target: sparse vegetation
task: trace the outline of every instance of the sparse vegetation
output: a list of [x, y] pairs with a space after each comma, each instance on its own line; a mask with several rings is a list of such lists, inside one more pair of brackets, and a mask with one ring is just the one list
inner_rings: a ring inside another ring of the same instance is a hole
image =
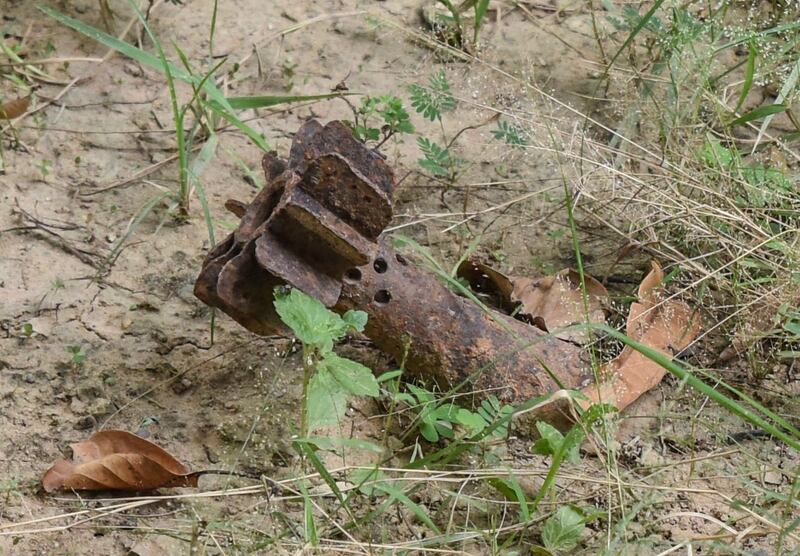
[[[529, 2], [437, 1], [402, 21], [383, 4], [332, 13], [248, 2], [240, 9], [269, 10], [268, 33], [221, 3], [134, 3], [40, 6], [47, 40], [25, 28], [39, 11], [11, 6], [0, 44], [0, 186], [8, 208], [0, 217], [0, 280], [0, 395], [0, 422], [9, 436], [0, 453], [10, 467], [0, 481], [0, 552], [72, 550], [148, 550], [146, 540], [168, 541], [167, 551], [200, 554], [328, 553], [633, 554], [793, 554], [800, 550], [800, 120], [800, 6], [795, 2], [739, 3], [611, 2], [549, 6]], [[592, 275], [610, 289], [609, 326], [580, 323], [591, 339], [585, 349], [598, 382], [606, 365], [626, 346], [669, 371], [661, 387], [624, 412], [574, 391], [561, 391], [510, 406], [500, 392], [445, 387], [407, 376], [404, 361], [390, 361], [360, 335], [369, 321], [360, 310], [339, 315], [297, 289], [275, 289], [275, 309], [293, 337], [252, 339], [225, 318], [207, 342], [206, 310], [191, 298], [191, 286], [204, 250], [237, 225], [221, 208], [229, 196], [247, 200], [263, 182], [257, 159], [272, 148], [285, 155], [288, 134], [307, 118], [346, 119], [353, 133], [397, 169], [395, 236], [401, 253], [483, 308], [492, 300], [455, 276], [460, 263], [475, 255], [522, 276], [577, 269], [588, 322], [587, 278]], [[114, 425], [167, 440], [183, 460], [233, 472], [191, 491], [111, 500], [44, 498], [29, 488], [43, 462], [89, 431]], [[653, 258], [665, 265], [664, 300], [682, 299], [696, 310], [702, 332], [675, 360], [630, 338], [625, 319], [643, 271]], [[559, 428], [535, 415], [556, 403], [574, 424]], [[116, 52], [116, 57], [93, 58], [98, 46]], [[122, 16], [130, 19], [131, 32], [119, 30]], [[204, 218], [191, 209], [196, 197]]]

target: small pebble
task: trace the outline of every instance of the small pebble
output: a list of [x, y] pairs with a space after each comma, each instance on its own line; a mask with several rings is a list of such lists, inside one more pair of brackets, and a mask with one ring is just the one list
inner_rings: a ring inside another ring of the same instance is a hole
[[143, 75], [142, 69], [136, 64], [131, 62], [127, 64], [123, 67], [123, 71], [127, 74], [133, 77], [139, 78]]
[[193, 384], [188, 378], [184, 378], [177, 382], [173, 383], [172, 388], [173, 392], [177, 394], [181, 394], [187, 391], [192, 388]]

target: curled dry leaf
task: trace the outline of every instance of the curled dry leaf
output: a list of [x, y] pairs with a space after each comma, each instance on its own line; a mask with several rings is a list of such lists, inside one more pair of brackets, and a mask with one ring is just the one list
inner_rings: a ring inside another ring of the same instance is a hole
[[[608, 297], [607, 289], [593, 277], [583, 274], [587, 297], [585, 305], [582, 291], [580, 273], [573, 269], [565, 269], [554, 275], [534, 281], [526, 278], [517, 278], [514, 282], [514, 288], [512, 292], [512, 300], [518, 300], [522, 307], [521, 311], [530, 316], [535, 324], [544, 330], [553, 332], [559, 338], [585, 344], [590, 339], [586, 330], [560, 330], [575, 324], [586, 323], [605, 323], [605, 315], [603, 304]], [[588, 320], [586, 313], [588, 308]]]
[[[587, 322], [581, 284], [580, 275], [575, 269], [565, 269], [554, 275], [535, 280], [523, 277], [509, 277], [480, 262], [469, 260], [459, 266], [458, 275], [468, 281], [474, 290], [490, 296], [493, 304], [509, 312], [519, 309], [518, 315], [526, 317], [532, 323], [543, 330], [551, 332], [558, 338], [580, 343], [588, 342], [588, 333], [584, 330], [563, 330], [572, 325]], [[584, 274], [588, 306], [588, 323], [605, 323], [605, 316], [603, 305], [608, 296], [606, 288], [597, 280]]]
[[475, 260], [464, 260], [457, 269], [457, 276], [466, 280], [474, 291], [489, 298], [491, 304], [509, 313], [513, 312], [516, 304], [512, 302], [512, 293], [514, 286], [512, 279], [494, 269], [490, 266]]
[[[651, 270], [639, 286], [638, 295], [639, 300], [631, 305], [626, 332], [631, 339], [661, 352], [671, 357], [686, 348], [699, 333], [699, 324], [690, 307], [681, 301], [673, 300], [663, 300], [660, 286], [663, 279], [663, 270], [653, 261]], [[603, 367], [601, 375], [607, 379], [599, 389], [593, 385], [585, 388], [584, 392], [592, 402], [611, 403], [621, 410], [629, 405], [644, 393], [656, 386], [662, 379], [666, 371], [663, 367], [627, 345], [618, 356]]]
[[[571, 269], [563, 270], [555, 275], [535, 280], [522, 277], [508, 277], [486, 265], [475, 261], [466, 261], [459, 266], [458, 275], [468, 281], [474, 290], [489, 297], [492, 303], [510, 313], [516, 310], [542, 329], [551, 331], [560, 338], [576, 342], [588, 340], [584, 331], [566, 331], [558, 329], [585, 321], [579, 273]], [[659, 265], [653, 261], [651, 270], [642, 281], [638, 290], [638, 302], [631, 304], [626, 333], [632, 339], [671, 357], [686, 348], [699, 333], [699, 325], [690, 307], [681, 301], [662, 299], [661, 284], [665, 275]], [[667, 370], [627, 345], [620, 354], [600, 370], [605, 382], [599, 388], [595, 385], [586, 386], [583, 391], [591, 401], [587, 405], [600, 401], [612, 404], [622, 410], [661, 381]], [[589, 304], [589, 322], [604, 323], [603, 303], [608, 294], [604, 286], [590, 276], [584, 276]]]
[[0, 119], [8, 119], [8, 120], [16, 118], [26, 112], [31, 102], [31, 95], [10, 101], [0, 104]]
[[73, 444], [73, 461], [59, 459], [44, 475], [42, 481], [44, 489], [48, 492], [59, 490], [107, 490], [140, 491], [151, 490], [163, 487], [197, 486], [198, 474], [192, 472], [181, 462], [157, 445], [126, 431], [118, 430], [96, 432], [87, 441]]

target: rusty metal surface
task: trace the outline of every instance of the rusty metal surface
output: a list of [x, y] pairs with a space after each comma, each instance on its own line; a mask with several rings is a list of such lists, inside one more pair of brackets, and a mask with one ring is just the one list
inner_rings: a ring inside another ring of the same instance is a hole
[[337, 311], [364, 310], [369, 316], [366, 333], [379, 348], [401, 360], [405, 355], [408, 372], [448, 387], [470, 380], [469, 390], [488, 390], [511, 404], [561, 388], [580, 388], [590, 377], [579, 348], [505, 315], [486, 310], [452, 292], [434, 276], [412, 264], [390, 246], [388, 239], [380, 235], [392, 218], [393, 173], [382, 157], [355, 139], [345, 125], [335, 121], [324, 126], [312, 120], [297, 131], [286, 163], [271, 152], [264, 157], [263, 166], [269, 183], [248, 206], [232, 201], [225, 205], [242, 219], [238, 229], [210, 252], [195, 285], [195, 293], [203, 302], [221, 309], [251, 331], [264, 335], [284, 330], [273, 306], [273, 288], [283, 283], [299, 289]]
[[366, 333], [380, 349], [401, 360], [408, 345], [407, 368], [411, 374], [433, 379], [446, 388], [470, 379], [472, 386], [464, 391], [491, 389], [495, 395], [508, 402], [519, 402], [544, 393], [556, 390], [560, 387], [548, 373], [547, 368], [567, 387], [578, 387], [587, 379], [580, 349], [515, 319], [493, 311], [487, 312], [472, 301], [456, 295], [433, 275], [408, 262], [403, 256], [394, 251], [387, 240], [382, 240], [377, 256], [371, 263], [357, 268], [346, 275], [336, 311], [359, 309], [368, 312]]

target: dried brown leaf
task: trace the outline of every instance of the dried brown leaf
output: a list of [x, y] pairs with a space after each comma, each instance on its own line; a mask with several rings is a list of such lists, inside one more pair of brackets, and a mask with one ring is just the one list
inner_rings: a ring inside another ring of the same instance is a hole
[[473, 291], [489, 297], [491, 304], [510, 313], [514, 310], [515, 306], [511, 299], [514, 286], [512, 279], [489, 266], [476, 260], [465, 260], [459, 266], [457, 273], [458, 277], [466, 279]]
[[59, 459], [44, 475], [42, 481], [45, 491], [50, 492], [58, 490], [106, 490], [143, 491], [166, 487], [184, 486], [197, 487], [198, 475], [193, 473], [181, 462], [157, 445], [126, 431], [110, 430], [96, 433], [87, 440], [73, 445], [73, 461]]
[[[667, 355], [672, 356], [686, 348], [699, 333], [699, 323], [690, 307], [681, 301], [674, 300], [662, 301], [660, 285], [663, 279], [663, 273], [659, 265], [653, 261], [651, 271], [643, 280], [638, 290], [639, 301], [631, 305], [627, 326], [627, 335], [632, 339]], [[603, 367], [601, 376], [608, 377], [600, 389], [593, 385], [584, 389], [584, 393], [594, 402], [612, 403], [621, 411], [660, 382], [666, 372], [664, 368], [627, 345], [618, 356]]]
[[[555, 275], [535, 280], [523, 277], [507, 276], [480, 262], [469, 260], [460, 265], [457, 274], [468, 281], [475, 291], [490, 296], [494, 304], [510, 313], [520, 306], [519, 315], [524, 316], [535, 325], [543, 330], [552, 332], [559, 338], [576, 342], [584, 342], [588, 340], [588, 334], [583, 330], [559, 330], [568, 326], [586, 322], [582, 291], [579, 272], [572, 269], [564, 269]], [[608, 296], [606, 288], [598, 281], [590, 276], [584, 275], [588, 301], [589, 323], [605, 323], [605, 316], [603, 305]]]
[[31, 99], [31, 95], [10, 101], [0, 104], [0, 119], [13, 119], [25, 113], [30, 105]]
[[[529, 315], [538, 326], [562, 339], [582, 343], [588, 341], [590, 335], [584, 330], [559, 330], [572, 325], [588, 322], [600, 324], [605, 322], [605, 314], [603, 304], [608, 297], [608, 292], [602, 284], [588, 275], [584, 275], [587, 298], [585, 307], [582, 291], [580, 273], [573, 269], [565, 269], [554, 275], [534, 281], [524, 278], [514, 279], [514, 288], [512, 292], [512, 300], [521, 303], [523, 313]], [[586, 313], [588, 307], [588, 320]]]

